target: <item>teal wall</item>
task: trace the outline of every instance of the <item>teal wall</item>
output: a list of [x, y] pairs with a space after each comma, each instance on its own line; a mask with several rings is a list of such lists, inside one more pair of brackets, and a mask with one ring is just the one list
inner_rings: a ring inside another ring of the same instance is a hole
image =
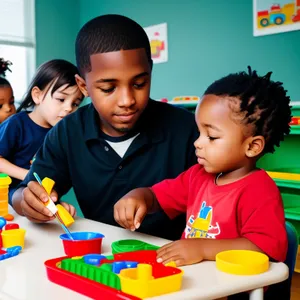
[[80, 27], [79, 20], [79, 0], [35, 0], [36, 24], [36, 62], [37, 66], [48, 60], [59, 58], [65, 59], [75, 63], [75, 57], [74, 44], [77, 33]]
[[283, 81], [285, 86], [293, 100], [299, 100], [300, 85], [300, 31], [291, 32], [259, 37], [253, 37], [252, 28], [252, 0], [210, 0], [154, 0], [150, 1], [134, 0], [38, 0], [36, 4], [36, 15], [37, 65], [47, 60], [59, 57], [67, 59], [75, 63], [74, 44], [78, 31], [83, 24], [95, 16], [108, 13], [116, 13], [125, 15], [134, 19], [143, 26], [147, 26], [164, 22], [168, 23], [169, 59], [167, 63], [154, 65], [152, 91], [152, 97], [158, 99], [165, 97], [170, 99], [176, 95], [192, 94], [201, 95], [207, 86], [214, 80], [230, 72], [246, 69], [247, 65], [254, 67], [262, 74], [272, 70], [274, 74], [274, 79]]
[[[35, 0], [36, 24], [36, 65], [38, 66], [45, 61], [57, 58], [65, 59], [75, 63], [75, 52], [74, 47], [76, 36], [80, 28], [79, 15], [79, 0]], [[73, 204], [76, 207], [78, 215], [83, 216], [78, 205], [72, 189], [63, 199]]]
[[169, 39], [169, 63], [154, 65], [152, 92], [152, 97], [159, 99], [163, 97], [171, 98], [178, 95], [191, 94], [201, 95], [209, 84], [216, 79], [228, 73], [246, 69], [247, 65], [250, 65], [262, 74], [271, 70], [275, 73], [273, 79], [283, 81], [285, 86], [293, 100], [300, 100], [300, 31], [279, 34], [260, 37], [253, 37], [252, 0], [154, 0], [150, 1], [134, 0], [80, 0], [80, 26], [92, 18], [102, 14], [113, 13], [122, 14], [132, 18], [143, 26], [147, 26], [167, 22]]
[[[155, 64], [153, 72], [152, 97], [158, 99], [165, 97], [170, 99], [178, 95], [191, 94], [201, 95], [207, 86], [216, 79], [231, 72], [243, 70], [249, 65], [257, 69], [261, 75], [271, 70], [275, 73], [273, 79], [282, 81], [293, 100], [300, 100], [300, 31], [291, 32], [259, 37], [253, 37], [252, 0], [154, 0], [150, 1], [142, 0], [37, 0], [36, 8], [37, 64], [56, 57], [65, 58], [75, 63], [74, 43], [77, 32], [88, 20], [102, 14], [113, 13], [122, 14], [132, 18], [144, 27], [165, 22], [168, 23], [169, 61], [163, 64]], [[75, 197], [72, 191], [64, 198], [76, 205]], [[269, 155], [265, 160], [265, 164], [268, 164]]]

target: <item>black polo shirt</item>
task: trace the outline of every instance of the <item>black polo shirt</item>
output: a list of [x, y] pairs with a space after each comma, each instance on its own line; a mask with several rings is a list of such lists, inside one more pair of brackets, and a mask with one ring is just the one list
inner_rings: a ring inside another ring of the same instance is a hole
[[[115, 203], [124, 195], [131, 190], [138, 187], [147, 187], [167, 178], [174, 178], [196, 162], [195, 152], [193, 144], [198, 136], [198, 132], [194, 118], [194, 114], [183, 109], [165, 103], [149, 100], [147, 107], [141, 116], [134, 131], [140, 134], [134, 139], [123, 158], [118, 155], [105, 140], [105, 136], [99, 126], [99, 117], [92, 104], [84, 106], [74, 113], [65, 118], [49, 131], [41, 148], [37, 154], [30, 171], [20, 186], [25, 186], [29, 181], [35, 180], [32, 172], [36, 172], [41, 178], [48, 177], [53, 179], [56, 183], [54, 188], [60, 196], [66, 194], [72, 186], [79, 205], [86, 218], [110, 224], [117, 225], [113, 217], [113, 208]], [[146, 217], [139, 231], [172, 239], [180, 237], [185, 225], [184, 218], [170, 221], [162, 211]]]

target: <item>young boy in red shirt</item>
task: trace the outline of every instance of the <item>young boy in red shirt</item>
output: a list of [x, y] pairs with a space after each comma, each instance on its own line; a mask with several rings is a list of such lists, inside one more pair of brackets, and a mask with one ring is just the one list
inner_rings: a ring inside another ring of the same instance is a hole
[[167, 244], [158, 250], [158, 262], [167, 263], [172, 260], [179, 266], [197, 263], [203, 260], [215, 260], [216, 254], [222, 251], [232, 249], [245, 249], [263, 252], [276, 261], [285, 261], [287, 249], [287, 240], [283, 204], [278, 188], [265, 171], [256, 167], [257, 160], [265, 154], [274, 152], [274, 146], [278, 146], [290, 129], [289, 124], [291, 120], [290, 100], [280, 82], [270, 81], [271, 72], [262, 77], [249, 67], [249, 71], [229, 75], [216, 81], [209, 86], [197, 108], [195, 116], [200, 135], [194, 143], [198, 160], [197, 164], [174, 179], [162, 181], [151, 188], [138, 188], [128, 193], [115, 204], [114, 217], [121, 226], [133, 230], [138, 228], [146, 214], [162, 209], [171, 219], [183, 212], [187, 212], [187, 224], [181, 240]]

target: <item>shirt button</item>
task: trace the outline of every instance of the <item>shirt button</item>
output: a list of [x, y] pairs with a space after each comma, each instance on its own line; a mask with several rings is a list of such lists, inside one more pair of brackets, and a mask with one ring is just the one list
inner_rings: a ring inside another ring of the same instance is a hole
[[109, 148], [106, 146], [104, 147], [105, 151], [109, 151]]
[[122, 168], [121, 164], [119, 167], [119, 170], [123, 169]]

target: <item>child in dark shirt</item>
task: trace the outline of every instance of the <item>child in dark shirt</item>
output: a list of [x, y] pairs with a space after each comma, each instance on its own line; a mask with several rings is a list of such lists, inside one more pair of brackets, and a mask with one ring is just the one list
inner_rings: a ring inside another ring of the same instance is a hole
[[[37, 151], [44, 141], [45, 136], [52, 127], [63, 118], [76, 110], [82, 101], [83, 96], [78, 87], [75, 80], [75, 76], [78, 72], [77, 68], [68, 61], [58, 59], [49, 61], [40, 66], [35, 75], [30, 85], [27, 93], [16, 114], [9, 118], [0, 125], [0, 172], [8, 174], [12, 179], [12, 183], [10, 186], [9, 199], [17, 186], [25, 177], [30, 167], [32, 161]], [[25, 110], [33, 108], [31, 112]]]
[[9, 81], [5, 78], [6, 72], [8, 69], [10, 71], [9, 67], [12, 63], [10, 61], [6, 61], [2, 58], [0, 58], [0, 124], [6, 120], [7, 118], [16, 113], [16, 109], [14, 103], [14, 99], [13, 90]]

